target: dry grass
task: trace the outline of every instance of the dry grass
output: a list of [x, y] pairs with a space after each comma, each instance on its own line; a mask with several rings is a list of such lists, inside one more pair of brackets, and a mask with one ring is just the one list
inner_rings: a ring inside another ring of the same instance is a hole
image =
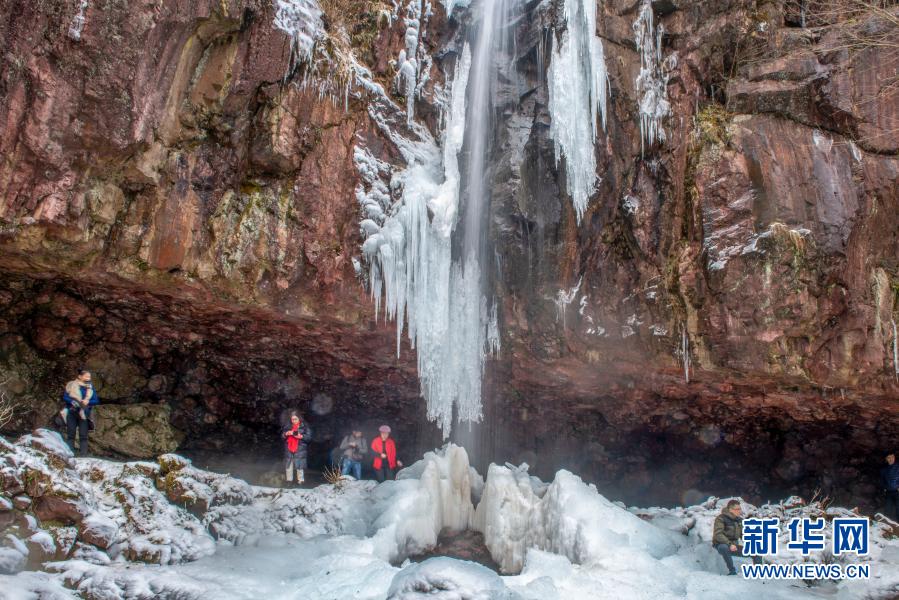
[[339, 467], [325, 467], [323, 470], [323, 476], [327, 483], [334, 485], [337, 489], [341, 489], [346, 480], [342, 475]]
[[5, 387], [9, 380], [10, 379], [6, 379], [0, 382], [0, 430], [11, 422], [15, 414], [15, 409], [13, 401]]
[[369, 67], [375, 62], [375, 44], [382, 31], [390, 24], [392, 7], [382, 0], [319, 0], [326, 37], [317, 43], [309, 60], [297, 66], [299, 74], [298, 81], [302, 85], [312, 85], [317, 87], [320, 95], [343, 99], [354, 82], [357, 63]]

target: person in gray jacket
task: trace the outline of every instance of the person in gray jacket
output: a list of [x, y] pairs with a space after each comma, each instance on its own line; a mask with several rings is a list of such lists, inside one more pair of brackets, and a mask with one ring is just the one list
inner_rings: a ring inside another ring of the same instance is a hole
[[344, 437], [340, 445], [340, 449], [342, 452], [342, 475], [353, 475], [356, 480], [360, 480], [362, 473], [362, 462], [368, 452], [368, 447], [367, 442], [361, 431], [358, 427], [354, 427], [351, 434]]

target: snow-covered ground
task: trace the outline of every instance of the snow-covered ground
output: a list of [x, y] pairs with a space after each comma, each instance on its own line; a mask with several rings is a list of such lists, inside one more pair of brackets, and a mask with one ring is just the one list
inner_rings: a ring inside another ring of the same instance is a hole
[[[724, 565], [709, 543], [712, 523], [724, 502], [712, 499], [700, 506], [672, 509], [630, 509], [609, 501], [571, 472], [560, 471], [551, 483], [540, 482], [521, 467], [491, 465], [486, 481], [470, 467], [465, 450], [449, 444], [401, 472], [398, 480], [380, 484], [349, 481], [339, 487], [327, 485], [311, 490], [281, 490], [252, 486], [234, 478], [197, 469], [180, 457], [166, 454], [156, 463], [115, 463], [98, 459], [74, 459], [56, 433], [39, 431], [12, 444], [0, 440], [0, 523], [6, 523], [0, 542], [0, 569], [17, 574], [0, 576], [0, 598], [252, 598], [452, 600], [634, 598], [893, 598], [899, 591], [899, 540], [886, 538], [887, 527], [872, 523], [869, 580], [807, 586], [801, 582], [759, 582], [724, 576]], [[474, 563], [444, 557], [413, 564], [407, 559], [432, 547], [443, 528], [480, 530], [496, 562], [513, 575], [503, 576]], [[781, 505], [743, 506], [748, 513], [766, 516], [849, 515], [849, 511], [802, 504], [793, 498]], [[780, 554], [780, 562], [802, 561], [801, 554]]]

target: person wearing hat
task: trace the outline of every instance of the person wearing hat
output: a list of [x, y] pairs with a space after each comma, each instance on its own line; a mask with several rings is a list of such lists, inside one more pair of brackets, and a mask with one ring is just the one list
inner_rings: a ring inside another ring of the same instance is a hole
[[358, 426], [354, 426], [351, 434], [344, 437], [340, 445], [340, 449], [342, 452], [342, 465], [341, 474], [345, 476], [352, 474], [356, 480], [360, 480], [362, 475], [362, 462], [368, 452], [368, 444], [361, 430]]
[[386, 425], [382, 425], [379, 429], [380, 435], [373, 440], [371, 447], [374, 454], [373, 466], [378, 482], [382, 482], [388, 479], [394, 479], [397, 466], [402, 467], [403, 463], [397, 459], [397, 453], [395, 441], [390, 436], [391, 428]]

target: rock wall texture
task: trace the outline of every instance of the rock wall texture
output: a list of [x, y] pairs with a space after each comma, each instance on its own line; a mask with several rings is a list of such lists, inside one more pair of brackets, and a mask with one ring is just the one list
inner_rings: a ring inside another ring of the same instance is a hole
[[[894, 320], [899, 319], [899, 30], [895, 8], [861, 11], [810, 2], [803, 16], [790, 1], [653, 2], [668, 65], [666, 142], [641, 148], [635, 81], [641, 65], [632, 27], [641, 3], [628, 0], [599, 1], [598, 33], [603, 40], [611, 87], [608, 124], [595, 147], [601, 182], [580, 225], [565, 191], [549, 134], [545, 73], [555, 28], [562, 27], [561, 2], [528, 2], [515, 31], [520, 82], [503, 88], [493, 161], [492, 242], [502, 261], [493, 278], [502, 306], [503, 354], [487, 367], [487, 424], [482, 433], [485, 456], [528, 461], [539, 470], [573, 467], [629, 501], [690, 502], [695, 494], [827, 493], [870, 501], [881, 452], [894, 448], [899, 430], [899, 385], [893, 363]], [[412, 349], [395, 356], [393, 327], [378, 319], [352, 264], [361, 243], [353, 150], [360, 139], [391, 163], [399, 153], [371, 121], [364, 95], [333, 96], [303, 82], [303, 69], [292, 66], [289, 37], [272, 26], [275, 8], [265, 1], [88, 3], [79, 35], [71, 31], [81, 2], [0, 0], [3, 68], [0, 78], [0, 355], [8, 390], [23, 406], [12, 429], [30, 429], [53, 412], [61, 385], [82, 362], [97, 372], [101, 395], [113, 403], [166, 405], [185, 449], [227, 451], [269, 444], [281, 410], [295, 404], [309, 413], [323, 451], [349, 420], [393, 422], [409, 447], [430, 445], [440, 437], [424, 421]], [[355, 55], [389, 91], [405, 29], [402, 20], [383, 19], [380, 2], [348, 3], [322, 2], [330, 36], [347, 30]], [[434, 57], [433, 82], [450, 70], [469, 15], [459, 8], [449, 20], [436, 2], [422, 38]], [[434, 130], [438, 121], [432, 84], [416, 103], [416, 114]]]

